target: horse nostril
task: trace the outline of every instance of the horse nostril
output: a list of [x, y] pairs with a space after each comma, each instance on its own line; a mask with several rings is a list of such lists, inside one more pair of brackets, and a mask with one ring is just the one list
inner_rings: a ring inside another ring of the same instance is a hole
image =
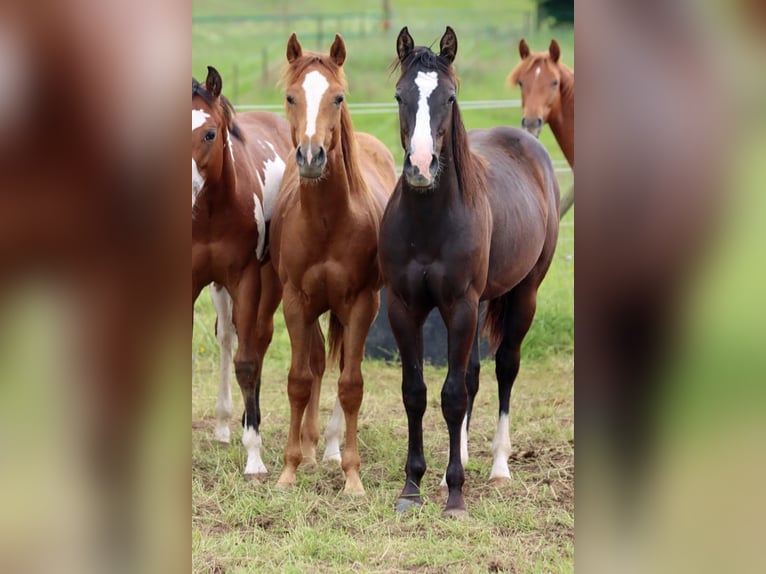
[[539, 128], [541, 127], [543, 122], [542, 119], [543, 118], [537, 118], [535, 122], [536, 127]]
[[296, 152], [295, 156], [297, 165], [302, 166], [305, 164], [305, 158], [301, 150], [301, 146], [297, 146]]
[[432, 158], [429, 168], [433, 171], [434, 169], [435, 171], [438, 166], [438, 158], [436, 154], [432, 154]]
[[314, 158], [314, 161], [311, 163], [318, 165], [322, 165], [325, 161], [326, 156], [325, 152], [325, 148], [321, 145], [318, 151], [318, 152]]

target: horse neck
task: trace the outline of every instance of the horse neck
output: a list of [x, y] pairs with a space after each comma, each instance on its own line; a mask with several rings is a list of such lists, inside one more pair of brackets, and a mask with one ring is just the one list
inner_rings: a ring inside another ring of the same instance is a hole
[[[237, 192], [238, 178], [235, 164], [236, 160], [232, 163], [232, 156], [226, 146], [223, 151], [224, 156], [220, 180], [206, 186], [198, 201], [199, 211], [204, 211], [201, 209], [204, 204], [206, 212], [211, 213], [226, 206], [234, 204], [238, 200]], [[232, 145], [232, 150], [236, 150], [232, 139], [225, 146]], [[244, 161], [243, 153], [235, 154]]]
[[548, 122], [552, 132], [567, 160], [571, 167], [574, 168], [574, 73], [563, 65], [561, 66], [559, 94], [560, 92], [560, 102], [555, 114], [549, 115]]

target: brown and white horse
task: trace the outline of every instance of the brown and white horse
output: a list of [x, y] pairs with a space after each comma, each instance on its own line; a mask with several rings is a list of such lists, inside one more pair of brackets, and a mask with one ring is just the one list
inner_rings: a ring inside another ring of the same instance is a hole
[[209, 67], [204, 85], [192, 78], [192, 305], [205, 286], [215, 282], [212, 293], [218, 315], [217, 333], [222, 346], [222, 374], [216, 413], [217, 421], [215, 435], [219, 441], [228, 443], [231, 402], [229, 364], [236, 331], [239, 344], [234, 360], [236, 376], [244, 399], [243, 432], [242, 441], [248, 453], [244, 474], [248, 478], [262, 478], [267, 471], [261, 457], [260, 414], [259, 398], [262, 361], [273, 334], [273, 316], [281, 299], [281, 286], [269, 258], [267, 228], [284, 171], [285, 161], [292, 149], [287, 121], [273, 113], [255, 112], [236, 116], [230, 102], [221, 94], [222, 80], [215, 68]]
[[[507, 82], [512, 87], [517, 86], [521, 89], [523, 114], [522, 127], [538, 138], [544, 124], [547, 123], [574, 173], [574, 72], [560, 61], [561, 52], [558, 42], [553, 38], [547, 52], [532, 52], [523, 37], [519, 44], [520, 60], [510, 73]], [[560, 213], [562, 217], [571, 206], [574, 200], [573, 188], [562, 197]]]
[[[325, 366], [325, 341], [318, 321], [321, 314], [330, 311], [329, 335], [330, 358], [340, 355], [340, 374], [335, 414], [342, 408], [346, 425], [346, 442], [341, 461], [347, 494], [365, 493], [359, 476], [360, 460], [357, 444], [357, 419], [363, 393], [362, 363], [366, 336], [379, 308], [379, 290], [383, 283], [377, 260], [379, 223], [387, 200], [396, 182], [394, 159], [384, 144], [367, 134], [355, 133], [345, 100], [346, 82], [342, 66], [347, 55], [344, 41], [337, 34], [328, 54], [304, 52], [294, 33], [287, 43], [287, 65], [283, 78], [286, 95], [286, 110], [295, 152], [286, 169], [272, 224], [272, 256], [284, 288], [283, 310], [291, 341], [292, 359], [288, 379], [288, 391], [291, 408], [290, 427], [284, 469], [277, 485], [285, 488], [295, 484], [297, 467], [303, 460], [314, 461], [318, 434], [315, 410]], [[334, 416], [328, 428], [325, 458], [336, 458], [339, 442], [339, 416]], [[309, 410], [301, 437], [301, 420], [308, 404]]]

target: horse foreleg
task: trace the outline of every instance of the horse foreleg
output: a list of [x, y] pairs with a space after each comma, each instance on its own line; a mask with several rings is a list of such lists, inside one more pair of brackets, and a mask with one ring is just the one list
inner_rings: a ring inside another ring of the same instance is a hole
[[391, 293], [389, 288], [388, 311], [389, 321], [400, 352], [402, 371], [402, 394], [408, 421], [408, 449], [405, 470], [406, 475], [405, 484], [396, 502], [396, 512], [402, 512], [413, 505], [422, 505], [420, 489], [421, 481], [426, 469], [426, 464], [423, 447], [422, 421], [427, 405], [427, 390], [423, 377], [423, 351], [422, 326], [427, 312], [412, 318], [409, 307], [400, 299]]
[[365, 493], [359, 474], [361, 462], [358, 450], [357, 430], [358, 426], [358, 416], [363, 397], [363, 378], [361, 367], [364, 356], [364, 347], [367, 335], [379, 308], [379, 293], [375, 291], [367, 291], [358, 296], [352, 306], [344, 324], [343, 335], [343, 354], [342, 369], [338, 383], [338, 399], [343, 410], [346, 426], [346, 440], [341, 459], [341, 465], [346, 478], [344, 494], [361, 495]]
[[230, 444], [230, 431], [229, 424], [232, 414], [231, 379], [231, 368], [233, 357], [233, 348], [236, 337], [232, 316], [233, 310], [233, 302], [228, 292], [223, 286], [213, 284], [210, 288], [210, 294], [217, 314], [216, 327], [216, 335], [220, 348], [220, 376], [218, 397], [215, 409], [216, 423], [214, 434], [217, 441], [224, 444]]
[[466, 433], [468, 399], [466, 385], [466, 372], [478, 322], [478, 295], [471, 294], [464, 299], [455, 303], [445, 316], [448, 332], [448, 372], [441, 393], [441, 408], [449, 431], [449, 460], [446, 472], [446, 480], [448, 488], [448, 497], [444, 513], [449, 516], [460, 516], [465, 514], [465, 504], [462, 492], [464, 480], [463, 455]]
[[315, 331], [318, 327], [316, 318], [305, 318], [302, 297], [288, 282], [284, 291], [283, 308], [285, 320], [291, 344], [291, 364], [288, 376], [287, 392], [290, 403], [290, 419], [287, 444], [284, 456], [284, 467], [276, 486], [280, 488], [288, 488], [294, 486], [297, 480], [296, 472], [303, 459], [303, 453], [301, 445], [301, 425], [304, 413], [311, 398], [315, 377], [311, 367], [312, 345]]
[[[479, 385], [480, 359], [479, 361], [478, 346], [479, 335], [477, 331], [472, 348], [466, 375], [466, 385], [468, 402], [466, 415], [465, 415], [461, 429], [461, 438], [460, 442], [461, 462], [464, 468], [469, 459], [468, 446], [468, 434], [475, 397], [478, 391]], [[446, 469], [439, 487], [446, 491], [447, 488]]]
[[258, 353], [257, 344], [258, 309], [261, 293], [260, 266], [252, 263], [244, 272], [232, 295], [234, 322], [238, 333], [239, 345], [234, 361], [237, 380], [241, 390], [244, 405], [242, 442], [247, 451], [247, 460], [244, 473], [246, 479], [261, 479], [268, 473], [261, 456], [262, 440], [259, 430], [261, 418], [259, 402], [260, 380], [263, 357]]
[[316, 465], [316, 449], [319, 437], [319, 430], [318, 413], [322, 379], [326, 365], [326, 354], [324, 338], [319, 323], [315, 322], [314, 326], [310, 333], [310, 367], [312, 375], [311, 393], [305, 413], [301, 430], [301, 448], [303, 455], [303, 464]]

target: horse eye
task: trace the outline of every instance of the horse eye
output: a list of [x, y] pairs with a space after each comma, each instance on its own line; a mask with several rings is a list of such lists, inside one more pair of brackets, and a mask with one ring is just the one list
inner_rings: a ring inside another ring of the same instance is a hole
[[552, 83], [553, 88], [554, 87], [557, 87], [559, 84], [558, 80], [554, 80]]
[[211, 129], [205, 133], [204, 140], [209, 142], [215, 139], [216, 134], [215, 130]]
[[395, 99], [398, 104], [402, 104], [402, 99], [401, 97], [397, 92], [394, 96]]
[[287, 95], [286, 98], [287, 103], [291, 105], [293, 105], [295, 104], [295, 100], [294, 99], [291, 95]]
[[456, 101], [456, 98], [454, 94], [451, 94], [448, 98], [447, 103], [451, 105], [452, 104]]
[[521, 80], [518, 81], [518, 86], [521, 88], [523, 88], [523, 84]]
[[340, 105], [344, 100], [344, 96], [342, 95], [337, 95], [335, 99], [335, 105], [340, 106]]

